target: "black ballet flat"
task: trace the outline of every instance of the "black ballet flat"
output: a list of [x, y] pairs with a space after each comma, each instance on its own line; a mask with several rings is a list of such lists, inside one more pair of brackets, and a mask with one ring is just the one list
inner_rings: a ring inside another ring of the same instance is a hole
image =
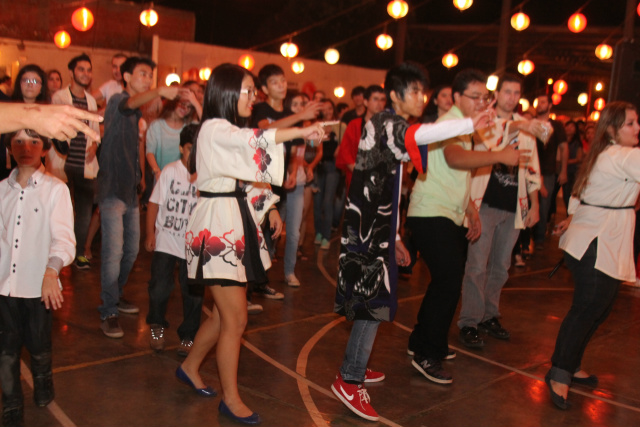
[[551, 385], [551, 380], [547, 374], [545, 377], [545, 382], [549, 388], [551, 400], [555, 406], [562, 410], [566, 410], [570, 408], [571, 404], [563, 397], [556, 393], [553, 389]]
[[572, 383], [592, 388], [597, 388], [597, 387], [599, 383], [598, 377], [595, 375], [591, 375], [585, 378], [572, 377]]

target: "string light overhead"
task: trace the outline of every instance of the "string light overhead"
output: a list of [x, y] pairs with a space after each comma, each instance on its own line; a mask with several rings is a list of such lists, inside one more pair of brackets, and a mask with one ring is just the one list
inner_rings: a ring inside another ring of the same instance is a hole
[[576, 12], [569, 18], [568, 23], [568, 27], [571, 32], [575, 33], [579, 33], [583, 31], [586, 27], [587, 23], [586, 17], [582, 14], [578, 12]]
[[495, 91], [497, 87], [499, 80], [498, 76], [494, 75], [490, 75], [487, 80], [486, 86], [487, 90], [491, 91]]
[[154, 26], [158, 23], [159, 18], [157, 13], [153, 8], [153, 4], [151, 4], [151, 7], [141, 12], [140, 17], [140, 22], [148, 28]]
[[165, 82], [166, 86], [170, 86], [174, 83], [178, 83], [179, 84], [181, 80], [179, 75], [174, 72], [166, 76]]
[[456, 66], [457, 65], [459, 60], [457, 55], [453, 53], [448, 53], [442, 57], [442, 64], [447, 68], [449, 69]]
[[461, 11], [463, 11], [471, 7], [473, 3], [473, 0], [453, 0], [453, 3], [455, 7]]
[[71, 40], [69, 33], [63, 30], [57, 32], [54, 36], [54, 43], [58, 48], [63, 49], [67, 48], [70, 44]]
[[557, 93], [553, 93], [551, 96], [552, 103], [553, 105], [557, 105], [561, 102], [562, 98], [562, 96], [561, 95]]
[[388, 3], [387, 7], [387, 11], [390, 16], [395, 19], [400, 19], [407, 15], [408, 11], [408, 5], [406, 1], [402, 0], [395, 0]]
[[295, 74], [300, 74], [304, 71], [305, 67], [304, 63], [301, 61], [294, 61], [291, 66], [292, 70]]
[[599, 98], [595, 100], [594, 105], [594, 109], [598, 111], [602, 111], [604, 108], [606, 103], [604, 99], [603, 98]]
[[580, 93], [577, 99], [578, 104], [582, 106], [585, 106], [588, 102], [588, 94], [586, 93]]
[[286, 58], [293, 58], [297, 56], [299, 51], [297, 45], [291, 42], [286, 42], [281, 45], [280, 50], [281, 54]]
[[393, 43], [393, 41], [392, 37], [387, 34], [381, 34], [376, 38], [376, 43], [377, 47], [384, 51], [385, 51], [392, 47]]
[[560, 94], [558, 95], [563, 95], [567, 92], [568, 88], [568, 87], [567, 83], [563, 80], [558, 80], [554, 83], [553, 88], [554, 92]]
[[76, 30], [81, 31], [88, 31], [93, 26], [94, 22], [94, 17], [91, 11], [85, 7], [82, 7], [75, 10], [72, 15], [71, 20], [73, 26]]
[[528, 28], [530, 24], [530, 20], [529, 16], [524, 13], [520, 12], [513, 15], [510, 22], [512, 27], [516, 30], [518, 31], [522, 31]]
[[602, 91], [604, 87], [603, 83], [601, 82], [597, 82], [595, 86], [595, 90], [598, 91]]
[[603, 43], [603, 44], [598, 45], [595, 50], [595, 56], [601, 60], [605, 60], [610, 59], [613, 53], [613, 50], [611, 46]]
[[212, 69], [208, 67], [205, 67], [200, 69], [198, 74], [199, 78], [203, 81], [208, 81], [210, 77], [212, 70]]
[[340, 98], [344, 97], [345, 93], [345, 91], [344, 87], [340, 86], [339, 86], [335, 88], [334, 89], [334, 96], [338, 97], [336, 98]]
[[328, 48], [325, 52], [324, 56], [325, 60], [328, 64], [332, 65], [336, 64], [339, 60], [340, 56], [339, 51], [333, 48]]
[[590, 116], [589, 116], [592, 121], [598, 121], [600, 117], [600, 112], [598, 111], [593, 111]]
[[248, 54], [245, 54], [240, 57], [238, 61], [238, 65], [239, 65], [250, 71], [252, 70], [255, 64], [255, 61], [252, 55]]
[[517, 68], [518, 72], [523, 75], [526, 76], [530, 74], [534, 71], [535, 67], [534, 63], [531, 61], [527, 59], [526, 59], [519, 62]]
[[529, 101], [527, 99], [523, 98], [522, 97], [519, 101], [519, 103], [521, 106], [522, 111], [525, 112], [529, 109], [530, 105]]

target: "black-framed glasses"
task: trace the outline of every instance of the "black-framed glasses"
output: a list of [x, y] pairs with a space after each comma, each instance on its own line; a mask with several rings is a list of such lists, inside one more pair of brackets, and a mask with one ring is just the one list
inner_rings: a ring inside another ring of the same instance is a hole
[[242, 94], [247, 94], [248, 98], [251, 99], [255, 98], [257, 95], [257, 90], [254, 86], [254, 88], [249, 88], [241, 89], [240, 92]]
[[485, 103], [489, 103], [491, 100], [491, 96], [487, 95], [473, 95], [473, 96], [462, 93], [462, 95], [474, 101], [474, 102]]

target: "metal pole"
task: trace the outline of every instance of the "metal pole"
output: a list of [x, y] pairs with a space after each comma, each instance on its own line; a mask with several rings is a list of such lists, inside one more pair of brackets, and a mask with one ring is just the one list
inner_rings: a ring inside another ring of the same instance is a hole
[[407, 28], [407, 17], [398, 20], [397, 39], [397, 47], [395, 51], [395, 65], [401, 64], [404, 60], [405, 45]]
[[497, 56], [496, 71], [499, 75], [504, 72], [506, 67], [507, 54], [509, 27], [511, 4], [511, 0], [503, 0], [501, 13]]
[[626, 12], [623, 30], [623, 40], [628, 41], [632, 41], [634, 34], [634, 25], [636, 4], [636, 0], [627, 0]]

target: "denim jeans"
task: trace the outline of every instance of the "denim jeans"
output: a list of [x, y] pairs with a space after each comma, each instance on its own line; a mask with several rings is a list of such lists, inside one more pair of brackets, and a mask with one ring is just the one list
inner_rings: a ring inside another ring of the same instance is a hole
[[94, 196], [96, 189], [96, 179], [84, 179], [84, 174], [74, 169], [68, 168], [65, 172], [68, 179], [68, 184], [74, 203], [75, 218], [74, 223], [74, 231], [76, 238], [76, 256], [84, 255], [84, 248], [86, 243], [89, 226], [93, 211]]
[[547, 197], [543, 197], [540, 193], [539, 198], [539, 214], [540, 219], [533, 229], [534, 233], [534, 240], [536, 244], [540, 244], [544, 242], [546, 233], [549, 213], [553, 196], [553, 192], [556, 180], [556, 175], [543, 175], [542, 177], [544, 185], [548, 193]]
[[187, 265], [186, 260], [163, 252], [154, 251], [151, 265], [151, 277], [148, 290], [149, 296], [149, 312], [146, 319], [147, 324], [158, 324], [168, 328], [169, 324], [165, 317], [168, 303], [175, 284], [174, 271], [176, 263], [178, 264], [178, 280], [181, 288], [183, 311], [183, 321], [177, 329], [177, 333], [181, 340], [187, 339], [193, 340], [199, 327], [201, 318], [203, 295], [204, 288], [200, 285], [188, 286], [187, 281]]
[[462, 289], [462, 299], [461, 308], [457, 325], [461, 328], [466, 327], [476, 327], [480, 323], [494, 317], [500, 317], [499, 304], [501, 291], [508, 278], [508, 270], [511, 264], [511, 254], [520, 230], [514, 228], [515, 213], [493, 208], [483, 203], [479, 211], [481, 223], [481, 237], [475, 242], [469, 243]]
[[448, 332], [455, 313], [460, 296], [468, 243], [465, 236], [466, 228], [456, 225], [451, 219], [443, 217], [409, 217], [406, 224], [411, 230], [412, 242], [429, 268], [431, 279], [417, 316], [417, 322], [410, 336], [409, 343], [409, 348], [425, 358], [442, 360], [448, 353]]
[[372, 349], [380, 322], [371, 320], [355, 320], [353, 324], [340, 371], [343, 380], [348, 381], [356, 381], [361, 383], [364, 382], [367, 365]]
[[612, 309], [621, 281], [613, 278], [594, 268], [597, 254], [597, 239], [594, 239], [580, 261], [565, 253], [565, 263], [570, 270], [574, 281], [574, 294], [571, 308], [562, 323], [557, 338], [554, 352], [551, 359], [552, 367], [549, 372], [549, 376], [552, 380], [569, 385], [573, 374], [580, 370], [583, 354], [591, 338], [600, 325], [605, 321]]
[[286, 241], [284, 259], [284, 271], [285, 277], [294, 273], [297, 257], [297, 253], [300, 237], [300, 228], [302, 220], [303, 207], [304, 203], [304, 184], [298, 184], [293, 190], [287, 193], [286, 208]]
[[99, 205], [101, 216], [102, 241], [101, 256], [101, 294], [102, 304], [99, 308], [101, 319], [105, 319], [109, 316], [118, 314], [117, 305], [122, 294], [123, 290], [138, 254], [140, 237], [140, 218], [138, 205], [128, 205], [118, 198], [112, 197], [104, 200]]
[[316, 169], [319, 190], [314, 196], [314, 224], [316, 233], [321, 234], [325, 239], [329, 240], [331, 236], [331, 230], [334, 206], [334, 200], [340, 177], [340, 173], [336, 168], [334, 159], [329, 161], [325, 160], [320, 163]]

